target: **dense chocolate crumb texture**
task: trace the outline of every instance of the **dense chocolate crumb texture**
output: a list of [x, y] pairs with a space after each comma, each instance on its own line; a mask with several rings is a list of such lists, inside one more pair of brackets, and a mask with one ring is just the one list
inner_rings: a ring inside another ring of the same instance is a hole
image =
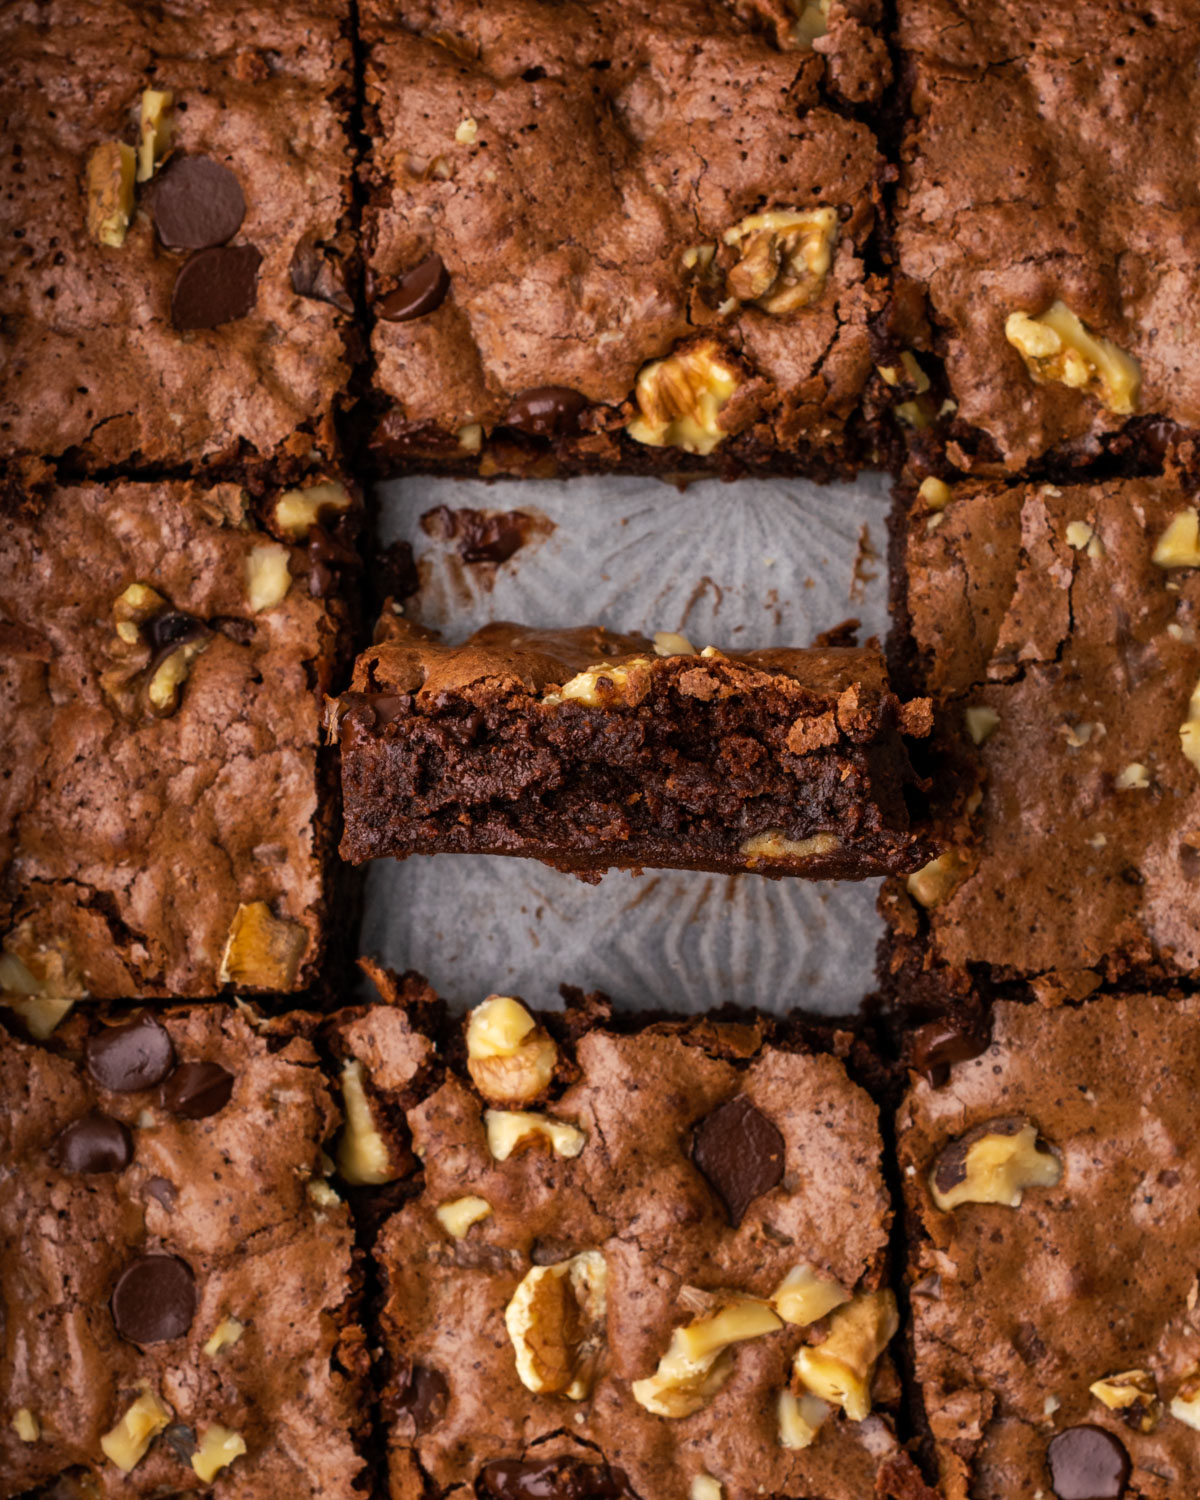
[[903, 606], [912, 643], [911, 684], [933, 694], [952, 748], [929, 768], [938, 831], [950, 847], [890, 896], [891, 915], [902, 933], [928, 943], [932, 959], [958, 970], [987, 964], [996, 976], [1043, 975], [1062, 993], [1083, 995], [1101, 981], [1139, 975], [1192, 976], [1200, 969], [1200, 664], [1196, 646], [1200, 598], [1200, 539], [1195, 495], [1173, 480], [1140, 479], [1073, 487], [926, 483], [905, 520]]
[[317, 475], [300, 488], [267, 490], [255, 501], [238, 485], [124, 484], [54, 488], [42, 501], [0, 508], [0, 705], [7, 732], [7, 762], [0, 786], [0, 991], [13, 1001], [213, 995], [226, 987], [293, 992], [318, 976], [326, 938], [327, 868], [333, 854], [333, 796], [319, 746], [321, 698], [332, 684], [346, 630], [346, 607], [335, 599], [338, 572], [353, 554], [345, 539], [357, 502], [340, 479]]
[[850, 878], [918, 868], [934, 849], [910, 831], [903, 793], [912, 776], [901, 734], [929, 732], [928, 702], [900, 703], [889, 690], [879, 653], [855, 648], [778, 649], [727, 654], [710, 646], [699, 653], [679, 634], [618, 635], [593, 627], [545, 633], [503, 623], [488, 625], [457, 648], [387, 610], [374, 645], [358, 660], [351, 689], [331, 706], [330, 722], [341, 743], [346, 828], [341, 851], [350, 859], [451, 850], [529, 855], [589, 877], [613, 866], [654, 866]]
[[1194, 6], [1185, 0], [1135, 7], [1103, 2], [1049, 7], [1026, 0], [899, 0], [897, 38], [902, 51], [901, 76], [909, 106], [894, 231], [899, 286], [907, 280], [928, 299], [934, 337], [906, 352], [919, 382], [911, 411], [918, 448], [932, 439], [954, 464], [983, 473], [1092, 460], [1105, 450], [1153, 452], [1164, 429], [1200, 427], [1200, 377], [1191, 353], [1200, 341], [1200, 316], [1191, 290], [1200, 199], [1190, 151], [1200, 100], [1195, 86], [1200, 50]]
[[354, 248], [349, 231], [351, 156], [345, 121], [350, 89], [349, 6], [343, 1], [247, 7], [224, 0], [205, 6], [201, 25], [193, 6], [176, 2], [153, 8], [122, 0], [80, 5], [54, 0], [8, 6], [0, 26], [0, 107], [7, 141], [0, 166], [0, 311], [7, 352], [0, 382], [0, 460], [50, 456], [78, 469], [161, 470], [186, 465], [329, 460], [334, 406], [349, 378]]
[[1133, 994], [1056, 1007], [1003, 1001], [995, 1006], [990, 1039], [979, 1056], [954, 1061], [937, 1084], [915, 1076], [898, 1119], [899, 1156], [911, 1222], [909, 1267], [914, 1373], [946, 1500], [1008, 1500], [1039, 1495], [1060, 1500], [1181, 1500], [1200, 1491], [1200, 1316], [1197, 1312], [1198, 1162], [1192, 1119], [1200, 1074], [1200, 1001]]
[[6, 1338], [0, 1354], [0, 1496], [114, 1497], [201, 1493], [222, 1500], [264, 1496], [358, 1497], [366, 1474], [360, 1451], [367, 1354], [354, 1314], [358, 1285], [349, 1212], [330, 1182], [322, 1143], [336, 1135], [339, 1117], [310, 1043], [281, 1027], [265, 1038], [246, 1011], [212, 1006], [105, 1017], [75, 1013], [44, 1047], [0, 1032], [0, 1303]]
[[401, 1009], [369, 1009], [343, 1044], [365, 1110], [351, 1109], [338, 1163], [361, 1181], [381, 1183], [405, 1167], [392, 1159], [397, 1117], [423, 1171], [419, 1190], [384, 1226], [373, 1249], [384, 1287], [381, 1325], [386, 1364], [382, 1406], [393, 1500], [471, 1492], [492, 1500], [746, 1500], [762, 1494], [844, 1500], [894, 1493], [917, 1477], [896, 1443], [889, 1414], [899, 1390], [886, 1350], [899, 1322], [885, 1270], [890, 1214], [875, 1107], [834, 1057], [770, 1042], [764, 1023], [655, 1023], [618, 1035], [597, 1012], [538, 1018], [514, 997], [492, 995], [457, 1024], [440, 1057]]
[[851, 422], [873, 370], [869, 325], [885, 308], [886, 286], [863, 262], [875, 221], [884, 166], [873, 135], [853, 110], [876, 102], [891, 77], [880, 4], [817, 0], [632, 4], [625, 0], [572, 0], [550, 8], [531, 0], [484, 8], [469, 0], [370, 0], [362, 6], [369, 136], [364, 242], [378, 416], [371, 449], [385, 469], [419, 465], [492, 473], [769, 468], [825, 474], [849, 469], [871, 453], [870, 436]]

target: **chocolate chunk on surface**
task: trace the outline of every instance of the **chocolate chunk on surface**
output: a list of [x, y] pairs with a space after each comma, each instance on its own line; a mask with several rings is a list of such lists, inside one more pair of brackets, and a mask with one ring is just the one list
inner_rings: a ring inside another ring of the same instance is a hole
[[1058, 1500], [1120, 1500], [1125, 1493], [1131, 1469], [1129, 1455], [1119, 1438], [1102, 1428], [1084, 1424], [1058, 1433], [1047, 1446], [1047, 1458], [1054, 1493]]
[[543, 386], [524, 391], [515, 398], [505, 414], [504, 424], [534, 436], [545, 437], [558, 435], [571, 430], [587, 403], [586, 398], [579, 392], [563, 386]]
[[329, 303], [343, 313], [353, 314], [354, 308], [344, 256], [322, 242], [310, 230], [297, 241], [290, 265], [290, 276], [293, 289], [297, 295]]
[[699, 1124], [693, 1137], [692, 1159], [725, 1205], [732, 1225], [737, 1228], [752, 1201], [776, 1186], [783, 1177], [785, 1144], [779, 1130], [743, 1096], [720, 1106]]
[[152, 210], [156, 230], [162, 243], [170, 248], [193, 250], [223, 245], [237, 233], [245, 216], [245, 200], [237, 176], [228, 166], [203, 155], [176, 155], [169, 163], [153, 189]]
[[233, 1074], [219, 1064], [203, 1061], [181, 1063], [174, 1070], [162, 1086], [162, 1101], [164, 1106], [174, 1114], [193, 1119], [205, 1118], [220, 1111], [230, 1100], [235, 1080]]
[[624, 1474], [603, 1464], [555, 1460], [535, 1461], [500, 1460], [484, 1466], [480, 1478], [483, 1494], [491, 1500], [632, 1500]]
[[388, 322], [402, 323], [422, 317], [436, 310], [444, 301], [450, 289], [450, 277], [440, 256], [431, 254], [401, 276], [395, 288], [376, 303], [376, 316]]
[[168, 1073], [174, 1060], [170, 1035], [162, 1025], [147, 1013], [130, 1022], [105, 1028], [90, 1035], [86, 1044], [87, 1068], [93, 1079], [103, 1088], [119, 1092], [130, 1092], [148, 1089], [159, 1083]]
[[174, 326], [181, 330], [209, 329], [244, 318], [254, 309], [257, 298], [257, 276], [263, 257], [254, 245], [236, 245], [202, 250], [194, 254], [179, 269], [171, 295], [171, 316]]
[[134, 1156], [133, 1137], [128, 1127], [121, 1121], [98, 1110], [90, 1110], [60, 1133], [54, 1144], [53, 1155], [66, 1171], [82, 1173], [122, 1172]]
[[183, 1337], [190, 1327], [195, 1313], [197, 1298], [195, 1276], [186, 1262], [174, 1256], [154, 1254], [139, 1257], [126, 1267], [114, 1287], [111, 1303], [113, 1318], [119, 1333], [130, 1341], [145, 1345]]

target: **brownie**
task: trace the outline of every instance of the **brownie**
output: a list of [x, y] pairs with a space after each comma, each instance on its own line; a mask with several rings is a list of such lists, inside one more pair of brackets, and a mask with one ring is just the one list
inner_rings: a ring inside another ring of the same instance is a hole
[[363, 1424], [366, 1350], [354, 1307], [359, 1289], [348, 1210], [323, 1175], [322, 1144], [335, 1133], [339, 1118], [310, 1043], [281, 1029], [268, 1039], [231, 1006], [213, 1005], [107, 1018], [77, 1012], [45, 1047], [0, 1032], [0, 1348], [0, 1496], [49, 1486], [61, 1496], [150, 1496], [198, 1492], [229, 1500], [271, 1496], [358, 1497], [365, 1477], [358, 1437]]
[[981, 1057], [954, 1064], [944, 1088], [915, 1078], [898, 1120], [898, 1142], [909, 1216], [909, 1269], [915, 1373], [947, 1500], [1085, 1500], [1178, 1500], [1200, 1489], [1200, 1383], [1197, 1378], [1196, 1269], [1200, 1248], [1197, 1146], [1192, 1121], [1200, 1073], [1200, 1001], [1131, 994], [1053, 1008], [1004, 1001], [995, 1007], [991, 1043]]
[[328, 593], [348, 555], [343, 535], [354, 510], [342, 484], [323, 478], [304, 489], [265, 494], [260, 525], [244, 488], [179, 482], [98, 484], [54, 488], [44, 501], [0, 505], [0, 699], [6, 754], [0, 789], [0, 991], [58, 997], [208, 996], [227, 984], [270, 991], [295, 991], [318, 976], [325, 946], [327, 874], [337, 836], [335, 784], [319, 746], [321, 704], [344, 646], [346, 607]]
[[[404, 1113], [423, 1172], [418, 1191], [386, 1224], [373, 1249], [382, 1284], [383, 1410], [392, 1500], [470, 1493], [491, 1500], [633, 1500], [744, 1500], [767, 1494], [790, 1500], [862, 1500], [910, 1475], [891, 1423], [899, 1385], [885, 1350], [898, 1324], [886, 1279], [889, 1210], [876, 1108], [834, 1055], [811, 1050], [759, 1020], [632, 1023], [614, 1030], [596, 997], [574, 997], [566, 1015], [537, 1017], [513, 997], [491, 996], [441, 1040], [441, 1069]], [[408, 1085], [420, 1033], [416, 1025], [379, 1046], [367, 1080], [385, 1104], [384, 1065]]]
[[369, 156], [364, 231], [377, 412], [371, 451], [387, 471], [416, 466], [533, 474], [698, 469], [840, 472], [873, 450], [871, 432], [855, 415], [872, 368], [868, 322], [885, 307], [885, 283], [866, 268], [884, 166], [872, 131], [852, 111], [877, 97], [890, 72], [878, 0], [825, 3], [610, 0], [502, 0], [363, 0]]
[[1048, 975], [1067, 992], [1084, 993], [1101, 980], [1195, 975], [1200, 965], [1200, 773], [1197, 627], [1200, 622], [1200, 555], [1195, 498], [1170, 479], [1135, 479], [1068, 487], [963, 482], [947, 492], [924, 488], [942, 510], [917, 497], [904, 522], [902, 609], [912, 645], [906, 687], [934, 695], [939, 729], [931, 768], [936, 832], [949, 847], [934, 866], [907, 879], [907, 892], [893, 891], [893, 918], [901, 928], [925, 934], [931, 960], [961, 970], [987, 964], [997, 976]]
[[594, 627], [543, 633], [503, 622], [485, 626], [458, 647], [386, 610], [376, 642], [356, 663], [351, 690], [332, 706], [331, 722], [340, 739], [345, 820], [342, 854], [351, 860], [442, 851], [527, 855], [593, 879], [610, 866], [650, 866], [850, 878], [917, 869], [934, 849], [909, 830], [904, 794], [911, 772], [901, 733], [928, 729], [928, 702], [901, 704], [889, 690], [879, 653], [847, 647], [697, 653], [681, 635], [619, 635]]
[[348, 379], [352, 300], [348, 286], [352, 160], [347, 129], [351, 84], [348, 0], [300, 0], [285, 7], [217, 0], [198, 9], [184, 0], [149, 6], [125, 0], [16, 0], [0, 18], [0, 110], [6, 142], [0, 161], [0, 308], [5, 354], [0, 378], [0, 461], [31, 455], [61, 459], [73, 472], [247, 462], [269, 457], [281, 463], [331, 455], [334, 400]]
[[1200, 35], [1190, 0], [1045, 6], [1032, 0], [898, 0], [902, 92], [909, 105], [894, 229], [898, 273], [926, 294], [934, 324], [934, 350], [944, 363], [946, 409], [933, 434], [955, 465], [984, 472], [1088, 461], [1108, 448], [1154, 446], [1151, 418], [1194, 430], [1200, 423], [1200, 374], [1190, 356], [1200, 332], [1193, 291], [1200, 204], [1191, 144], [1200, 125]]

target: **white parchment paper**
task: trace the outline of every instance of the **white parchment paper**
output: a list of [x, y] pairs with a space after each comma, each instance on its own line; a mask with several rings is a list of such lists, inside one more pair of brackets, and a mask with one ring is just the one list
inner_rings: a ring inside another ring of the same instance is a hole
[[[410, 540], [418, 559], [423, 585], [405, 611], [457, 641], [488, 620], [509, 619], [544, 628], [594, 623], [620, 630], [683, 632], [696, 647], [802, 645], [853, 615], [862, 620], [861, 639], [886, 634], [886, 476], [868, 475], [853, 485], [820, 486], [800, 481], [701, 481], [681, 492], [658, 481], [615, 478], [556, 483], [487, 483], [414, 477], [384, 486], [380, 498], [380, 541]], [[872, 987], [879, 924], [875, 909], [878, 881], [851, 884], [651, 871], [639, 877], [612, 870], [594, 887], [528, 860], [441, 855], [375, 863], [368, 873], [362, 949], [398, 969], [417, 968], [459, 1008], [500, 990], [544, 1006], [556, 1005], [561, 982], [606, 991], [622, 1007], [694, 1011], [729, 1002], [780, 1011], [797, 1006], [828, 1014], [853, 1012]], [[422, 514], [439, 505], [534, 512], [551, 524], [503, 565], [464, 565], [453, 542], [430, 539], [419, 524]]]

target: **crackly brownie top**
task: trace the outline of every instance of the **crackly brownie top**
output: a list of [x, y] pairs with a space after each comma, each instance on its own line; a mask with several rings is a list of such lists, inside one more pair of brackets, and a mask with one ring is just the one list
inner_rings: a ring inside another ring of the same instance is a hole
[[[680, 418], [702, 422], [703, 390], [722, 411], [689, 452], [742, 431], [774, 446], [836, 438], [870, 370], [861, 252], [873, 222], [878, 155], [868, 127], [830, 108], [822, 89], [836, 72], [854, 92], [874, 92], [888, 76], [878, 4], [811, 6], [828, 30], [813, 46], [797, 38], [795, 14], [775, 4], [668, 3], [650, 6], [631, 0], [512, 0], [500, 6], [469, 0], [375, 0], [363, 7], [373, 148], [366, 225], [378, 384], [394, 405], [389, 431], [434, 426], [469, 443], [498, 423], [538, 437], [574, 433], [598, 460], [608, 453], [602, 429], [622, 427], [640, 370], [695, 334], [699, 340], [643, 399], [642, 414], [661, 430], [643, 440], [681, 447]], [[751, 218], [777, 212], [819, 216], [789, 228]]]
[[[375, 1249], [387, 1286], [382, 1318], [391, 1368], [386, 1397], [393, 1494], [404, 1499], [459, 1487], [503, 1500], [609, 1494], [679, 1500], [719, 1493], [731, 1500], [763, 1494], [861, 1500], [896, 1449], [889, 1422], [870, 1406], [894, 1398], [894, 1377], [882, 1353], [895, 1327], [894, 1303], [883, 1283], [889, 1211], [875, 1108], [835, 1058], [771, 1044], [758, 1024], [664, 1023], [624, 1036], [597, 1025], [548, 1029], [515, 1000], [493, 996], [470, 1015], [442, 1082], [406, 1110], [413, 1148], [425, 1168], [422, 1189], [386, 1226]], [[847, 1408], [839, 1411], [826, 1377], [836, 1368]]]
[[[127, 0], [22, 0], [6, 7], [0, 30], [0, 112], [7, 144], [0, 160], [0, 307], [7, 351], [0, 396], [0, 448], [46, 455], [67, 453], [89, 468], [134, 463], [157, 466], [285, 451], [303, 454], [330, 437], [326, 425], [335, 392], [348, 375], [341, 327], [353, 306], [341, 282], [339, 236], [349, 200], [350, 161], [341, 94], [350, 88], [346, 5], [302, 0], [285, 10], [220, 0], [202, 8], [177, 0], [150, 7]], [[172, 95], [145, 147], [154, 174], [137, 183], [134, 160], [122, 185], [121, 146], [140, 154], [144, 93], [149, 90]]]
[[[910, 0], [899, 7], [899, 39], [911, 58], [912, 112], [904, 158], [897, 238], [902, 272], [928, 286], [959, 419], [987, 432], [995, 446], [985, 452], [1017, 468], [1062, 443], [1089, 451], [1100, 434], [1120, 427], [1132, 413], [1161, 414], [1188, 425], [1200, 423], [1200, 375], [1190, 354], [1199, 336], [1191, 273], [1200, 214], [1192, 144], [1200, 127], [1200, 34], [1190, 0], [1045, 6], [1032, 0]], [[1046, 334], [1019, 322], [1005, 332], [1013, 313], [1037, 318], [1060, 301], [1094, 334], [1137, 362], [1141, 375], [1125, 401], [1117, 394], [1122, 378], [1099, 379], [1094, 353], [1067, 370]]]
[[[24, 972], [5, 972], [3, 988], [66, 995], [212, 994], [228, 979], [250, 987], [288, 990], [308, 981], [320, 956], [325, 833], [317, 781], [320, 695], [330, 684], [340, 609], [321, 600], [329, 572], [302, 544], [307, 512], [298, 491], [275, 496], [297, 540], [281, 541], [256, 526], [245, 490], [170, 484], [61, 487], [41, 507], [0, 513], [0, 692], [10, 760], [0, 789], [0, 925], [4, 951]], [[330, 483], [326, 505], [349, 503], [345, 490]]]
[[278, 1035], [269, 1042], [229, 1006], [210, 1006], [106, 1021], [75, 1015], [44, 1049], [5, 1033], [0, 1055], [0, 1301], [6, 1336], [0, 1370], [0, 1492], [13, 1495], [69, 1472], [84, 1494], [122, 1496], [201, 1491], [220, 1497], [273, 1494], [352, 1497], [363, 1466], [351, 1437], [358, 1425], [361, 1336], [346, 1317], [352, 1288], [352, 1234], [346, 1210], [320, 1178], [321, 1146], [339, 1119], [308, 1042]]
[[1009, 1500], [1017, 1495], [1174, 1500], [1200, 1487], [1197, 1288], [1200, 1152], [1192, 1122], [1200, 1072], [1200, 1002], [1132, 995], [1057, 1009], [1002, 1002], [994, 1011], [991, 1046], [978, 1058], [954, 1064], [945, 1087], [915, 1081], [899, 1118], [901, 1165], [919, 1229], [910, 1255], [917, 1373], [950, 1500]]
[[1200, 743], [1196, 735], [1200, 601], [1200, 554], [1194, 498], [1169, 481], [1131, 480], [1086, 487], [957, 485], [945, 510], [929, 514], [918, 500], [911, 516], [907, 550], [907, 603], [925, 687], [952, 700], [943, 714], [947, 727], [977, 742], [983, 797], [961, 836], [953, 867], [928, 903], [937, 952], [955, 965], [976, 961], [1023, 970], [1120, 970], [1133, 965], [1190, 971], [1200, 966]]

